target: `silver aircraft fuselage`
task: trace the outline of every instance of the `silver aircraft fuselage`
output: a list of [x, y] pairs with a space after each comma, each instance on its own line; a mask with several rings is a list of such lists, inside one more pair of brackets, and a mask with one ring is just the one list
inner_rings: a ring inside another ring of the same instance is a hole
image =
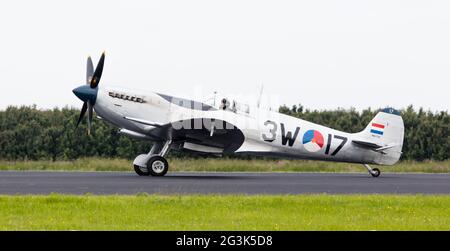
[[400, 116], [392, 109], [386, 109], [380, 112], [368, 126], [363, 131], [356, 133], [347, 133], [277, 112], [246, 105], [233, 101], [226, 107], [171, 96], [152, 92], [144, 93], [113, 87], [103, 86], [99, 87], [94, 108], [98, 116], [118, 127], [125, 134], [139, 138], [155, 141], [165, 141], [169, 139], [183, 148], [206, 153], [228, 153], [261, 155], [266, 156], [372, 164], [392, 165], [399, 160], [403, 143], [403, 122]]

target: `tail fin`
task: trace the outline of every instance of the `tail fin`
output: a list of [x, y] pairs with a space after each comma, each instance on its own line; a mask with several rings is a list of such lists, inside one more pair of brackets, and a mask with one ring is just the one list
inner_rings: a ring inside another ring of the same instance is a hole
[[353, 141], [356, 144], [368, 147], [375, 151], [383, 153], [376, 156], [373, 162], [377, 164], [390, 165], [395, 164], [399, 159], [402, 153], [402, 149], [404, 136], [404, 125], [403, 120], [398, 111], [392, 108], [386, 108], [379, 111], [378, 113], [366, 127], [364, 130], [359, 133], [355, 134]]

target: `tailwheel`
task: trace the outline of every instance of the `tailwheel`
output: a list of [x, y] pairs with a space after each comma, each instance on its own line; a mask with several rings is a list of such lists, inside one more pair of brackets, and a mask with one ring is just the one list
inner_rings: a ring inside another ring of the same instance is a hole
[[381, 171], [377, 168], [373, 168], [371, 172], [369, 173], [373, 176], [371, 177], [378, 177], [381, 173]]
[[134, 169], [136, 173], [140, 176], [149, 176], [150, 174], [150, 173], [147, 167], [143, 167], [136, 165], [134, 165]]
[[169, 166], [167, 161], [164, 157], [157, 155], [158, 156], [153, 156], [148, 160], [147, 164], [147, 168], [150, 175], [155, 176], [163, 176], [167, 173]]
[[373, 168], [373, 169], [367, 164], [363, 164], [364, 168], [365, 166], [366, 168], [373, 178], [374, 177], [379, 177], [381, 173], [381, 171], [377, 168]]

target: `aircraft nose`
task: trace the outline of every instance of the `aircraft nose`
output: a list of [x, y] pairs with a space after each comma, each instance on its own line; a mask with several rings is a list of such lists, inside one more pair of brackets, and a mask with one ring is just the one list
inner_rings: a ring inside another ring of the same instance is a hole
[[88, 85], [82, 85], [72, 90], [72, 91], [78, 98], [84, 102], [90, 101], [91, 104], [94, 104], [96, 100], [97, 96], [97, 93], [98, 89], [96, 88], [92, 88]]

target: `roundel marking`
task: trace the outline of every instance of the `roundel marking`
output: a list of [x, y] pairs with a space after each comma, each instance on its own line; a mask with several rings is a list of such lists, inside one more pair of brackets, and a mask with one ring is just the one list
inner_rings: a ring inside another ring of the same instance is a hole
[[324, 145], [324, 138], [322, 134], [318, 131], [316, 130], [309, 130], [304, 134], [303, 139], [303, 145], [305, 149], [309, 152], [316, 152], [322, 149]]

